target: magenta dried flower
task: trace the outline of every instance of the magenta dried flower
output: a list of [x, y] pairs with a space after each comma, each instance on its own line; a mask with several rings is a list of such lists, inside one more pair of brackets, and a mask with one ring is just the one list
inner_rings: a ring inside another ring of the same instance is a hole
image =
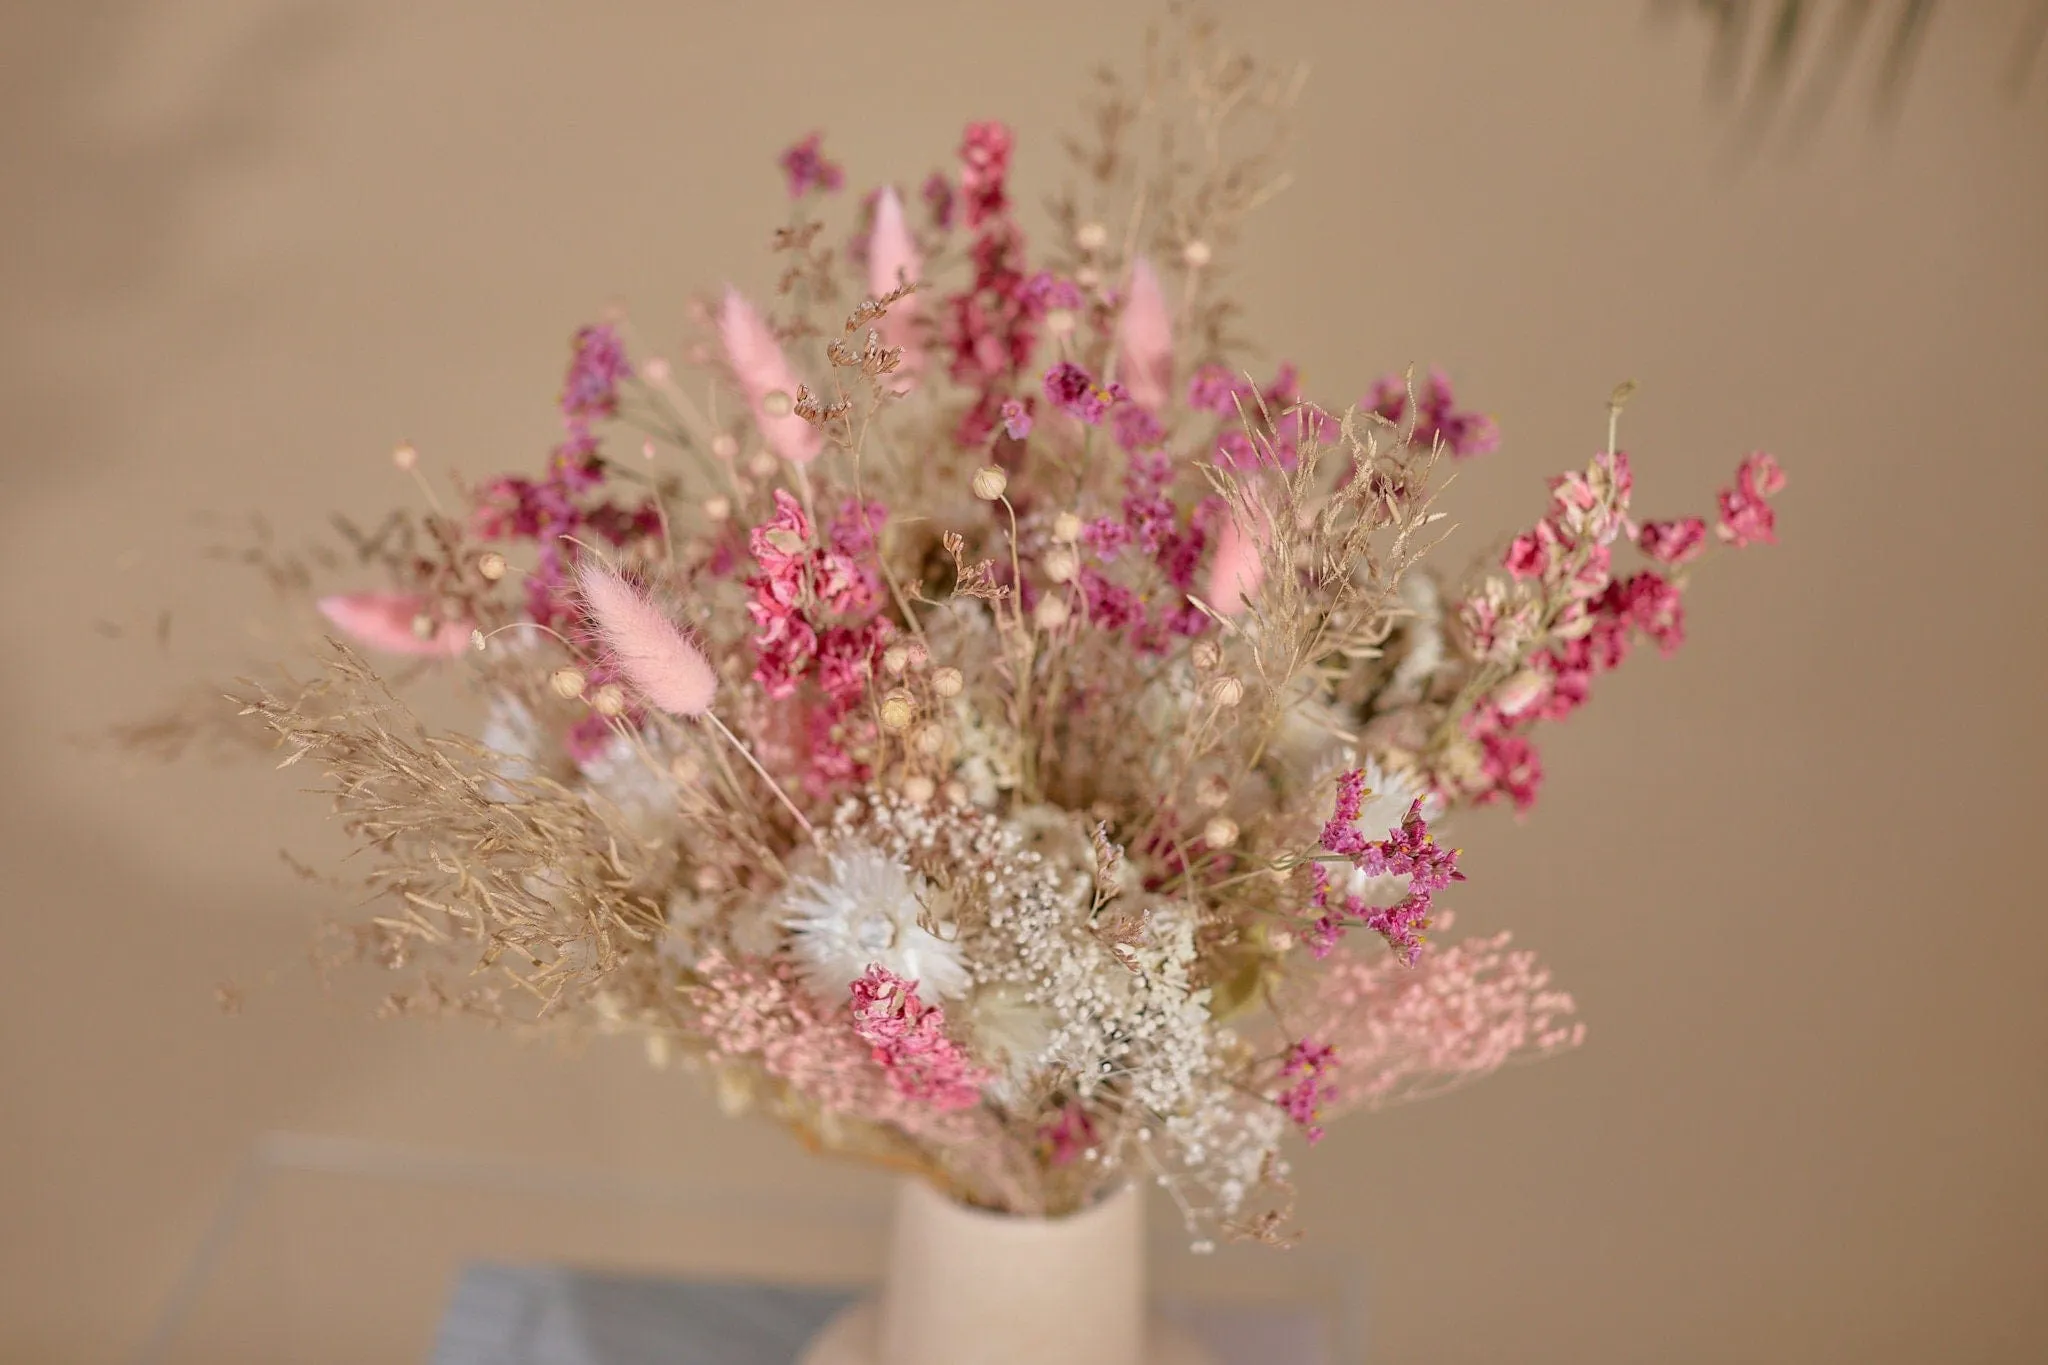
[[778, 164], [785, 173], [788, 193], [791, 199], [799, 199], [814, 191], [837, 192], [844, 183], [843, 167], [825, 158], [821, 150], [823, 133], [815, 131], [783, 151], [778, 158]]

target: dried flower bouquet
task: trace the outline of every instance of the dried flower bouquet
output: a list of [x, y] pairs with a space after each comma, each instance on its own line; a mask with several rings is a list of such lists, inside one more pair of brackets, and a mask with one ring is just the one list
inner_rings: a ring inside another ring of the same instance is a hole
[[[1349, 410], [1318, 407], [1290, 366], [1246, 374], [1225, 263], [1241, 220], [1282, 185], [1270, 162], [1299, 78], [1226, 53], [1200, 24], [1150, 50], [1139, 80], [1102, 79], [1089, 133], [1066, 143], [1076, 174], [1029, 236], [1010, 199], [1012, 133], [998, 122], [967, 126], [956, 166], [907, 191], [881, 186], [827, 230], [844, 176], [813, 135], [782, 155], [792, 215], [773, 235], [779, 278], [760, 302], [730, 287], [694, 310], [699, 337], [668, 360], [640, 351], [617, 318], [576, 332], [559, 404], [564, 434], [541, 470], [437, 495], [410, 446], [396, 453], [428, 501], [360, 543], [358, 578], [318, 602], [337, 636], [312, 683], [251, 685], [241, 698], [288, 755], [321, 772], [364, 865], [377, 913], [340, 931], [341, 953], [397, 974], [386, 1009], [641, 1037], [653, 1061], [703, 1070], [733, 1109], [758, 1108], [818, 1147], [915, 1171], [964, 1202], [1023, 1213], [1062, 1213], [1132, 1179], [1163, 1186], [1197, 1238], [1287, 1236], [1287, 1133], [1315, 1141], [1332, 1112], [1418, 1097], [1580, 1041], [1571, 999], [1505, 937], [1445, 939], [1461, 856], [1439, 834], [1460, 809], [1536, 799], [1539, 737], [1644, 641], [1667, 653], [1682, 641], [1685, 577], [1703, 555], [1772, 539], [1777, 463], [1747, 456], [1713, 517], [1636, 520], [1630, 462], [1613, 444], [1552, 481], [1543, 514], [1501, 554], [1453, 575], [1422, 561], [1443, 532], [1432, 475], [1495, 447], [1493, 422], [1461, 406], [1443, 375], [1386, 377]], [[439, 733], [419, 721], [373, 659], [458, 675], [478, 698], [474, 733]]]

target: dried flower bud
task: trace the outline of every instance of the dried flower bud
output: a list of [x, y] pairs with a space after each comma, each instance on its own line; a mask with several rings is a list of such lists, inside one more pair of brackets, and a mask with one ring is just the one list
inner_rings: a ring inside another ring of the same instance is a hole
[[1201, 269], [1213, 259], [1211, 249], [1207, 243], [1198, 239], [1189, 241], [1183, 248], [1182, 257], [1186, 265], [1192, 269]]
[[944, 749], [946, 737], [943, 727], [929, 723], [919, 727], [914, 733], [913, 746], [918, 752], [927, 756], [935, 756]]
[[768, 418], [779, 418], [788, 416], [794, 409], [794, 400], [788, 392], [779, 388], [768, 390], [761, 398], [761, 410]]
[[1052, 309], [1046, 313], [1044, 321], [1048, 333], [1056, 337], [1066, 337], [1073, 333], [1077, 325], [1076, 315], [1069, 309]]
[[486, 651], [488, 642], [487, 638], [480, 629], [473, 629], [471, 633], [471, 647], [478, 652]]
[[590, 704], [599, 714], [609, 717], [616, 717], [624, 712], [626, 705], [626, 697], [624, 689], [616, 683], [607, 683], [600, 686], [592, 695]]
[[715, 892], [723, 887], [725, 879], [721, 871], [715, 866], [706, 865], [698, 868], [693, 875], [692, 882], [696, 889], [702, 892]]
[[1007, 476], [1001, 468], [991, 465], [979, 469], [973, 477], [971, 486], [974, 497], [986, 501], [994, 501], [1003, 496], [1007, 486]]
[[969, 799], [968, 791], [964, 784], [955, 780], [945, 784], [943, 792], [947, 801], [955, 805], [966, 805]]
[[885, 695], [880, 704], [880, 721], [886, 728], [897, 731], [906, 730], [916, 718], [917, 710], [915, 699], [909, 692], [902, 689], [895, 689]]
[[394, 466], [401, 471], [410, 471], [416, 468], [418, 461], [418, 453], [415, 446], [408, 442], [401, 443], [394, 448], [391, 456]]
[[417, 639], [425, 640], [433, 638], [437, 630], [437, 625], [433, 617], [424, 612], [413, 617], [410, 627], [412, 633]]
[[1075, 238], [1076, 245], [1083, 251], [1092, 252], [1100, 250], [1107, 244], [1108, 234], [1106, 226], [1099, 222], [1091, 221], [1080, 225], [1076, 231]]
[[903, 782], [902, 793], [912, 803], [921, 805], [931, 801], [937, 789], [932, 779], [923, 775], [913, 775]]
[[908, 645], [902, 642], [898, 642], [889, 646], [884, 652], [882, 661], [884, 669], [892, 675], [901, 675], [909, 665], [910, 653]]
[[702, 505], [702, 510], [707, 519], [713, 522], [722, 522], [730, 517], [732, 510], [730, 498], [720, 495], [706, 499]]
[[749, 458], [747, 466], [750, 473], [761, 479], [767, 479], [777, 471], [777, 462], [774, 456], [765, 450], [757, 450]]
[[932, 674], [932, 687], [934, 692], [941, 697], [950, 698], [960, 694], [964, 686], [964, 677], [959, 669], [949, 666], [940, 668]]
[[641, 372], [648, 382], [655, 385], [665, 385], [672, 379], [672, 368], [669, 361], [661, 356], [647, 358], [641, 365]]
[[1205, 672], [1212, 670], [1220, 664], [1222, 655], [1221, 647], [1213, 640], [1203, 639], [1196, 642], [1191, 649], [1191, 659], [1196, 668]]
[[1073, 550], [1063, 546], [1054, 548], [1045, 555], [1043, 562], [1043, 570], [1050, 581], [1063, 584], [1072, 581], [1078, 574], [1078, 558]]
[[912, 669], [923, 669], [929, 662], [930, 657], [929, 650], [922, 640], [911, 640], [906, 645], [908, 660], [908, 666]]
[[1238, 825], [1228, 818], [1219, 816], [1211, 820], [1205, 825], [1202, 837], [1205, 843], [1213, 848], [1228, 848], [1236, 843], [1240, 832]]
[[1495, 706], [1505, 717], [1518, 715], [1541, 698], [1549, 684], [1545, 674], [1533, 668], [1525, 668], [1502, 684], [1495, 697]]
[[737, 440], [728, 433], [720, 433], [711, 441], [711, 451], [714, 456], [722, 460], [729, 461], [737, 456], [739, 448]]
[[494, 582], [502, 579], [508, 571], [508, 563], [504, 555], [495, 551], [487, 551], [478, 557], [476, 568], [481, 577]]
[[641, 453], [644, 459], [650, 462], [655, 461], [657, 454], [656, 448], [652, 439], [643, 439]]
[[1034, 622], [1041, 629], [1049, 631], [1056, 630], [1066, 623], [1071, 613], [1069, 605], [1063, 597], [1047, 595], [1039, 601], [1033, 611]]
[[1081, 288], [1092, 290], [1100, 284], [1100, 273], [1095, 268], [1084, 266], [1075, 273], [1075, 281]]
[[1280, 930], [1270, 934], [1268, 938], [1268, 944], [1272, 951], [1277, 954], [1285, 953], [1291, 950], [1295, 942], [1294, 936], [1290, 931]]
[[1070, 544], [1079, 540], [1083, 529], [1083, 524], [1079, 516], [1070, 511], [1063, 511], [1056, 516], [1053, 523], [1052, 534], [1055, 540]]
[[671, 776], [679, 783], [686, 786], [693, 785], [702, 777], [702, 764], [695, 754], [680, 753], [672, 757], [668, 766]]
[[1210, 694], [1217, 705], [1226, 708], [1234, 707], [1242, 701], [1244, 694], [1244, 686], [1241, 680], [1233, 676], [1218, 677], [1211, 685]]
[[556, 695], [565, 699], [573, 699], [581, 696], [587, 687], [587, 679], [583, 673], [573, 668], [562, 668], [557, 670], [550, 676], [549, 685]]
[[1228, 802], [1230, 795], [1229, 783], [1220, 774], [1210, 774], [1205, 776], [1198, 782], [1196, 790], [1196, 800], [1201, 806], [1211, 809], [1219, 808]]

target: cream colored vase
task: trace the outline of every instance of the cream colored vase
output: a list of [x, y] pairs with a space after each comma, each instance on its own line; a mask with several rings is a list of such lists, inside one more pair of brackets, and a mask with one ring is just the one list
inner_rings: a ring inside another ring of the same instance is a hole
[[1137, 1187], [1125, 1187], [1089, 1210], [1061, 1219], [1016, 1217], [974, 1209], [949, 1200], [921, 1181], [907, 1181], [899, 1188], [882, 1290], [834, 1319], [810, 1345], [799, 1365], [1177, 1365], [1213, 1365], [1213, 1359], [1181, 1333], [1147, 1314], [1142, 1203]]

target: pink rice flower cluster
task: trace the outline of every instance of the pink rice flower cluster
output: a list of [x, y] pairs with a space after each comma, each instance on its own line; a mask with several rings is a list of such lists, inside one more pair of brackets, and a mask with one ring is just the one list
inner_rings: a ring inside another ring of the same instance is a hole
[[1338, 1093], [1330, 1078], [1336, 1067], [1336, 1048], [1304, 1038], [1291, 1048], [1282, 1064], [1280, 1076], [1295, 1082], [1277, 1096], [1277, 1102], [1311, 1146], [1320, 1140], [1326, 1133], [1320, 1122], [1325, 1106], [1335, 1102]]
[[978, 1105], [981, 1089], [993, 1076], [974, 1064], [963, 1050], [945, 1034], [943, 1008], [919, 1001], [916, 982], [903, 979], [879, 965], [872, 965], [850, 987], [855, 1033], [872, 1048], [872, 1059], [884, 1068], [901, 1096], [946, 1112]]
[[789, 198], [799, 199], [814, 191], [837, 192], [844, 183], [843, 167], [825, 158], [822, 152], [822, 132], [814, 131], [782, 152], [777, 162], [785, 174]]
[[1408, 891], [1393, 905], [1375, 907], [1353, 892], [1336, 901], [1327, 867], [1319, 862], [1311, 865], [1311, 907], [1321, 913], [1306, 936], [1315, 957], [1327, 956], [1348, 926], [1359, 925], [1380, 934], [1398, 959], [1411, 967], [1418, 959], [1426, 942], [1421, 933], [1430, 927], [1434, 895], [1465, 876], [1457, 868], [1458, 850], [1437, 846], [1422, 813], [1423, 800], [1413, 801], [1401, 825], [1372, 840], [1357, 826], [1367, 791], [1363, 769], [1341, 775], [1333, 812], [1318, 838], [1318, 847], [1346, 859], [1367, 878], [1407, 877]]
[[1477, 411], [1457, 408], [1449, 377], [1440, 369], [1432, 368], [1413, 394], [1412, 412], [1408, 382], [1402, 375], [1384, 375], [1361, 404], [1399, 427], [1413, 418], [1412, 441], [1425, 449], [1439, 447], [1458, 460], [1490, 453], [1499, 448], [1500, 432], [1493, 418]]
[[762, 961], [713, 955], [695, 964], [693, 983], [685, 996], [694, 1032], [708, 1041], [717, 1057], [755, 1063], [823, 1111], [892, 1126], [935, 1141], [971, 1141], [985, 1126], [976, 1114], [945, 1108], [906, 1093], [900, 1078], [877, 1064], [873, 1047], [842, 1019], [827, 1014], [804, 990], [795, 967], [785, 959]]
[[1443, 1093], [1515, 1061], [1552, 1054], [1581, 1045], [1585, 1035], [1570, 995], [1552, 988], [1550, 974], [1530, 951], [1509, 951], [1510, 934], [1444, 944], [1410, 971], [1384, 958], [1343, 955], [1327, 963], [1304, 999], [1289, 1003], [1289, 1020], [1343, 1051], [1346, 1075], [1344, 1105], [1373, 1108]]

